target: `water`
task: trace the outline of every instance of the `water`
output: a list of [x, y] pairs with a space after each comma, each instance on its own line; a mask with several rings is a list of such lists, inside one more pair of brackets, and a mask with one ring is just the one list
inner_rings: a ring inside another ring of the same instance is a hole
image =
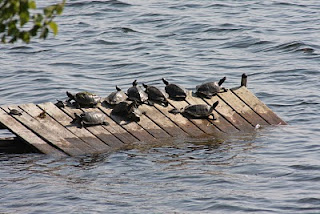
[[[66, 90], [73, 91], [88, 90], [104, 96], [113, 91], [116, 84], [126, 90], [134, 79], [163, 87], [160, 79], [163, 77], [192, 89], [199, 83], [227, 76], [226, 87], [239, 86], [241, 74], [245, 71], [249, 76], [249, 88], [274, 111], [290, 125], [280, 127], [268, 127], [251, 134], [223, 139], [213, 139], [206, 142], [165, 142], [161, 145], [134, 145], [127, 149], [109, 155], [91, 156], [79, 158], [55, 159], [39, 154], [1, 154], [0, 181], [0, 213], [250, 213], [320, 213], [320, 157], [320, 140], [319, 57], [320, 50], [319, 41], [320, 29], [318, 13], [320, 6], [317, 0], [293, 1], [261, 1], [257, 0], [239, 1], [224, 0], [218, 1], [193, 0], [185, 1], [121, 1], [113, 0], [107, 1], [69, 0], [63, 15], [57, 19], [60, 29], [59, 36], [43, 41], [36, 40], [29, 44], [1, 45], [0, 54], [1, 69], [0, 90], [0, 104], [14, 104], [30, 102], [39, 103], [64, 98]], [[42, 0], [37, 5], [50, 4]]]

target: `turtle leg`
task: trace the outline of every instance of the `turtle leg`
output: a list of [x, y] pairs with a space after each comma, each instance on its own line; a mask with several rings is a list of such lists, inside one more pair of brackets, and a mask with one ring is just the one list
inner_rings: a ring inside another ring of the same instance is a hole
[[150, 106], [154, 106], [154, 102], [150, 100], [148, 100], [147, 99], [146, 104]]
[[103, 124], [101, 125], [105, 125], [108, 126], [109, 124], [109, 123], [105, 121], [101, 123]]
[[[216, 119], [213, 113], [212, 112], [209, 116], [208, 114], [208, 119], [213, 121], [216, 120]], [[212, 118], [209, 117], [212, 116]]]
[[175, 108], [170, 110], [167, 112], [174, 114], [182, 113], [181, 112], [181, 111]]
[[79, 103], [77, 102], [76, 102], [73, 104], [75, 108], [80, 109], [81, 107]]
[[169, 104], [168, 100], [164, 100], [161, 104], [165, 107], [167, 107]]
[[223, 93], [228, 91], [228, 89], [224, 87], [222, 87], [219, 92], [216, 93]]
[[85, 125], [85, 124], [81, 121], [79, 124], [79, 128], [81, 129], [86, 126]]

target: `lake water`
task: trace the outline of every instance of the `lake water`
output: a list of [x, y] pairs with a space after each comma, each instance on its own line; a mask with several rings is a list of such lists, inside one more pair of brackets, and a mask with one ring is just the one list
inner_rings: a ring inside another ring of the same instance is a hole
[[[134, 79], [162, 87], [162, 77], [191, 89], [203, 81], [215, 81], [227, 75], [226, 87], [239, 86], [242, 72], [248, 74], [248, 88], [290, 125], [263, 128], [254, 133], [222, 139], [212, 139], [205, 142], [197, 141], [179, 141], [172, 143], [165, 142], [161, 145], [139, 145], [108, 155], [91, 156], [83, 158], [54, 159], [40, 154], [0, 154], [0, 213], [320, 213], [320, 207], [320, 72], [320, 36], [319, 0], [298, 1], [272, 0], [268, 1], [256, 0], [239, 1], [233, 0], [189, 0], [185, 1], [153, 0], [113, 0], [107, 1], [69, 0], [62, 17], [55, 19], [59, 24], [60, 34], [43, 41], [35, 40], [30, 44], [1, 45], [0, 54], [0, 104], [38, 103], [65, 98], [65, 91], [89, 90], [104, 97], [114, 90], [116, 84], [124, 89], [128, 88]], [[55, 1], [37, 1], [39, 5], [46, 5]], [[0, 136], [8, 136], [8, 133], [2, 132]]]

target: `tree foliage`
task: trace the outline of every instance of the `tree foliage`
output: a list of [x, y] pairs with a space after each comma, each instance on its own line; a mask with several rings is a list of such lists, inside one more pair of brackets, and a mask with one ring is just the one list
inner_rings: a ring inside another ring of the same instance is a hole
[[58, 25], [53, 20], [56, 16], [61, 14], [63, 11], [65, 3], [65, 0], [59, 3], [45, 7], [42, 11], [37, 8], [35, 0], [0, 0], [0, 38], [2, 43], [14, 43], [19, 40], [29, 44], [31, 37], [37, 37], [42, 39], [46, 39], [50, 31], [55, 35], [58, 33]]

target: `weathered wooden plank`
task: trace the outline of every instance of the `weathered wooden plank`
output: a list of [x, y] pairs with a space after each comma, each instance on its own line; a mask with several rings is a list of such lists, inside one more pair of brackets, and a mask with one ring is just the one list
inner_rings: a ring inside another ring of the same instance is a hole
[[156, 139], [149, 133], [139, 125], [135, 122], [132, 122], [124, 121], [122, 117], [112, 114], [111, 113], [112, 109], [103, 106], [98, 107], [105, 113], [110, 116], [113, 120], [123, 128], [129, 132], [139, 140], [142, 141], [152, 141]]
[[236, 89], [231, 89], [232, 92], [236, 95], [251, 108], [258, 114], [263, 118], [270, 124], [275, 125], [286, 125], [287, 123], [280, 118], [269, 108], [251, 92], [245, 87], [240, 87]]
[[[228, 121], [216, 110], [213, 111], [215, 112], [213, 112], [216, 119], [217, 120], [211, 121], [210, 121], [213, 125], [223, 132], [226, 133], [234, 133], [239, 131], [233, 124]], [[207, 104], [209, 103], [205, 102], [205, 100], [198, 97], [194, 94], [190, 94], [186, 99], [189, 104]], [[210, 105], [214, 104], [212, 103], [213, 104], [209, 104]], [[219, 102], [220, 104], [220, 101]]]
[[235, 126], [238, 130], [243, 131], [245, 132], [254, 130], [254, 126], [252, 125], [244, 119], [234, 110], [229, 106], [221, 99], [217, 96], [214, 96], [210, 99], [202, 99], [206, 102], [210, 105], [211, 105], [217, 101], [219, 101], [219, 105], [214, 109], [227, 120]]
[[[62, 138], [59, 134], [55, 127], [51, 127], [50, 124], [43, 123], [43, 122], [29, 115], [29, 114], [25, 112], [20, 116], [12, 116], [25, 126], [27, 127], [44, 140], [45, 140], [52, 145], [57, 148], [61, 149], [63, 151], [67, 154], [73, 156], [82, 155], [86, 153], [86, 151], [79, 148], [77, 144], [77, 139], [72, 138], [66, 139]], [[15, 105], [15, 106], [11, 105], [10, 108], [12, 109], [14, 108], [19, 109], [19, 106]], [[7, 112], [9, 112], [8, 107], [4, 107], [6, 108], [2, 108]]]
[[[178, 137], [179, 136], [186, 136], [186, 133], [179, 127], [175, 124], [159, 111], [154, 107], [153, 107], [146, 105], [142, 105], [138, 107], [143, 111], [145, 111], [146, 116], [148, 117], [155, 123], [172, 136]], [[140, 119], [143, 120], [143, 118]], [[154, 104], [157, 105], [159, 104]]]
[[189, 135], [195, 137], [205, 137], [205, 132], [203, 131], [186, 118], [184, 117], [180, 114], [172, 114], [168, 112], [169, 110], [173, 108], [173, 106], [171, 105], [167, 107], [164, 107], [160, 105], [155, 105], [155, 109], [156, 107], [158, 110], [172, 121]]
[[[88, 144], [81, 139], [79, 138], [70, 131], [56, 121], [41, 109], [34, 104], [24, 104], [18, 106], [25, 111], [34, 118], [35, 118], [42, 123], [47, 125], [49, 127], [49, 131], [51, 129], [55, 135], [59, 136], [64, 139], [69, 141], [73, 141], [73, 142], [81, 151], [86, 152], [83, 154], [93, 154], [97, 152], [97, 150], [93, 147]], [[43, 114], [42, 116], [40, 115]]]
[[[31, 145], [35, 148], [40, 152], [45, 154], [49, 154], [53, 156], [61, 157], [66, 156], [66, 154], [50, 145], [35, 134], [11, 116], [7, 114], [7, 112], [0, 108], [0, 123], [3, 125], [13, 133], [18, 136], [22, 139], [27, 143]], [[17, 116], [15, 117], [19, 117], [21, 116]]]
[[[109, 115], [107, 115], [106, 120], [109, 124], [109, 126], [103, 127], [106, 129], [120, 140], [125, 144], [130, 143], [137, 141], [138, 141], [138, 139], [128, 132], [118, 124], [114, 121], [111, 119]], [[67, 108], [62, 109], [63, 111], [69, 115], [69, 116], [74, 117], [74, 111], [76, 111], [76, 113], [81, 113], [81, 110], [78, 111], [77, 112], [75, 108], [73, 112], [69, 110], [74, 108], [67, 107]]]
[[72, 118], [70, 117], [62, 111], [52, 103], [50, 102], [46, 102], [48, 103], [38, 104], [38, 105], [41, 109], [46, 111], [46, 113], [56, 120], [58, 122], [67, 129], [82, 140], [95, 149], [95, 153], [98, 153], [107, 152], [111, 150], [110, 146], [97, 138], [94, 134], [85, 129], [80, 129], [75, 126], [77, 125], [71, 124]]
[[263, 125], [269, 125], [266, 121], [255, 112], [249, 107], [233, 93], [229, 90], [228, 91], [223, 93], [219, 93], [218, 96], [224, 101], [239, 114], [243, 117], [254, 126], [258, 125], [256, 124]]
[[[167, 132], [155, 123], [147, 116], [145, 115], [148, 113], [141, 115], [139, 123], [138, 121], [137, 123], [146, 130], [153, 136], [158, 139], [165, 138], [169, 138], [170, 136]], [[141, 109], [141, 105], [139, 108]]]

